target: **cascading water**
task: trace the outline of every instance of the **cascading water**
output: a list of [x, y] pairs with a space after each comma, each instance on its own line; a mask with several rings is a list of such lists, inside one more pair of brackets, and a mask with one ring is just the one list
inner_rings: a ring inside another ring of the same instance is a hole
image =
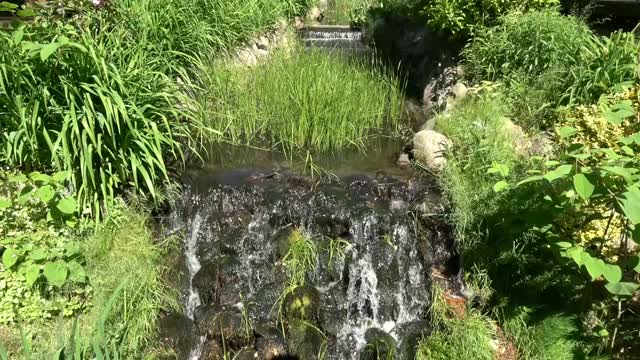
[[342, 26], [336, 26], [319, 25], [304, 28], [300, 34], [303, 42], [307, 48], [317, 48], [326, 49], [330, 51], [336, 51], [344, 54], [353, 56], [371, 54], [371, 49], [366, 46], [363, 40], [363, 33], [358, 30], [353, 30], [348, 27]]
[[[303, 177], [293, 175], [267, 174], [248, 171], [227, 171], [198, 180], [192, 190], [185, 193], [182, 206], [173, 216], [185, 225], [185, 257], [190, 280], [186, 296], [186, 315], [194, 321], [193, 338], [197, 339], [188, 356], [190, 360], [218, 359], [223, 352], [245, 354], [247, 358], [270, 359], [286, 358], [307, 359], [374, 359], [394, 351], [396, 359], [410, 359], [413, 355], [416, 338], [429, 330], [426, 313], [430, 299], [430, 268], [442, 265], [450, 258], [448, 236], [437, 226], [425, 230], [422, 222], [417, 221], [419, 204], [440, 204], [434, 187], [422, 181], [379, 176], [355, 175], [318, 185]], [[317, 250], [317, 266], [305, 274], [305, 284], [285, 293], [289, 279], [283, 262], [294, 230], [310, 238]]]

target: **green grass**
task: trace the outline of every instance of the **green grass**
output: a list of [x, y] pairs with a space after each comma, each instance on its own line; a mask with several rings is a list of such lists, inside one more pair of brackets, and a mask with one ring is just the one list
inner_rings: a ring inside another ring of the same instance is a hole
[[519, 354], [523, 359], [550, 360], [569, 360], [574, 359], [580, 344], [577, 340], [579, 333], [576, 319], [570, 315], [554, 314], [545, 316], [540, 319], [535, 319], [533, 311], [525, 307], [520, 307], [515, 310], [513, 315], [502, 321], [502, 326], [506, 336], [513, 342], [517, 349]]
[[328, 7], [324, 13], [324, 18], [322, 22], [325, 24], [348, 25], [352, 24], [355, 25], [361, 25], [366, 21], [367, 11], [371, 5], [377, 2], [376, 0], [329, 0]]
[[443, 291], [438, 285], [434, 285], [430, 313], [435, 328], [433, 332], [420, 341], [417, 349], [416, 360], [464, 360], [468, 359], [481, 360], [492, 360], [494, 356], [494, 350], [491, 343], [496, 337], [496, 330], [487, 318], [474, 309], [468, 310], [463, 318], [459, 318], [448, 305], [444, 297]]
[[[168, 252], [175, 249], [171, 243], [157, 243], [149, 228], [148, 217], [146, 213], [119, 205], [108, 222], [100, 227], [94, 235], [87, 237], [84, 244], [87, 271], [93, 291], [90, 309], [79, 317], [78, 329], [84, 340], [99, 339], [102, 348], [116, 349], [120, 356], [127, 359], [152, 358], [163, 350], [157, 342], [158, 321], [162, 310], [179, 311], [178, 293], [169, 288], [163, 277], [167, 269], [166, 261]], [[22, 325], [32, 345], [34, 359], [50, 359], [63, 345], [68, 352], [72, 347], [65, 343], [73, 334], [74, 319], [62, 319], [57, 321], [41, 322]], [[8, 351], [12, 359], [25, 358], [20, 333], [18, 326], [0, 327], [0, 342]]]
[[508, 112], [507, 104], [494, 94], [490, 93], [467, 98], [449, 114], [437, 116], [436, 128], [451, 140], [453, 145], [447, 156], [447, 165], [438, 180], [453, 209], [450, 221], [455, 227], [459, 249], [470, 249], [480, 240], [478, 232], [484, 218], [498, 210], [502, 204], [501, 195], [494, 192], [493, 187], [497, 181], [494, 175], [486, 174], [493, 162], [505, 164], [514, 169], [521, 160], [514, 151], [512, 141], [504, 131], [504, 126]]
[[293, 51], [274, 54], [272, 60], [253, 68], [247, 68], [218, 63], [207, 72], [209, 80], [201, 100], [211, 128], [222, 132], [222, 136], [214, 135], [213, 140], [278, 149], [287, 153], [307, 150], [329, 152], [347, 148], [364, 148], [367, 141], [384, 131], [385, 135], [398, 129], [401, 111], [400, 81], [385, 71], [372, 71], [367, 64], [359, 64], [342, 57], [330, 56], [320, 50], [306, 51]]

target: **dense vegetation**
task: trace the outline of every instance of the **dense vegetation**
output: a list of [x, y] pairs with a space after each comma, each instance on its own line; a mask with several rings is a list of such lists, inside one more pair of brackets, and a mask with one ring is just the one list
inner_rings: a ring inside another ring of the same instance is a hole
[[[550, 10], [521, 12], [511, 11], [498, 18], [492, 27], [476, 27], [463, 54], [467, 80], [474, 85], [468, 96], [454, 105], [453, 109], [436, 117], [436, 128], [451, 139], [448, 164], [438, 178], [452, 206], [451, 219], [467, 273], [466, 277], [476, 303], [465, 321], [475, 327], [479, 309], [486, 321], [496, 321], [504, 333], [503, 343], [512, 343], [521, 357], [529, 359], [567, 359], [601, 356], [637, 356], [638, 295], [640, 266], [637, 229], [639, 223], [638, 194], [638, 41], [633, 33], [618, 31], [606, 36], [596, 36], [582, 20]], [[435, 334], [422, 341], [419, 354], [424, 358], [468, 358], [453, 350], [471, 348], [474, 341], [459, 332], [457, 323], [451, 319], [439, 326]]]
[[[170, 197], [174, 175], [189, 159], [207, 156], [204, 150], [211, 142], [270, 148], [307, 159], [311, 152], [335, 152], [347, 148], [365, 149], [371, 136], [398, 130], [402, 85], [398, 78], [380, 67], [290, 48], [273, 53], [270, 61], [246, 69], [224, 56], [235, 47], [312, 5], [309, 0], [110, 0], [107, 8], [96, 8], [88, 2], [68, 1], [65, 6], [28, 9], [3, 2], [0, 11], [31, 17], [0, 32], [0, 358], [92, 358], [98, 354], [128, 358], [155, 358], [167, 351], [156, 338], [160, 312], [180, 309], [176, 295], [165, 282], [167, 256], [175, 247], [175, 240], [152, 230], [150, 209]], [[434, 285], [431, 317], [435, 329], [417, 346], [418, 359], [494, 359], [495, 343], [510, 344], [522, 359], [564, 359], [640, 355], [638, 338], [640, 213], [639, 44], [633, 33], [618, 31], [606, 36], [595, 35], [581, 19], [559, 14], [556, 0], [506, 1], [413, 0], [351, 1], [338, 4], [334, 21], [361, 23], [369, 6], [418, 19], [437, 31], [468, 43], [461, 56], [471, 93], [436, 118], [437, 129], [451, 139], [447, 165], [437, 178], [451, 206], [451, 217], [472, 298], [463, 318], [444, 301], [442, 290]], [[284, 263], [293, 282], [300, 281], [315, 252], [298, 232]]]

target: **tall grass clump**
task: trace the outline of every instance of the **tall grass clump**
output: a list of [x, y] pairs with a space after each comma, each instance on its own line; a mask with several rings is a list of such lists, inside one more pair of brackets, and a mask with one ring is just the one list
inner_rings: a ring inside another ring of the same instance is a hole
[[437, 128], [452, 141], [453, 146], [447, 155], [447, 165], [438, 179], [453, 208], [451, 222], [456, 228], [458, 246], [464, 249], [470, 249], [479, 239], [474, 236], [483, 219], [498, 210], [501, 205], [501, 195], [494, 192], [495, 177], [486, 172], [494, 162], [505, 164], [516, 171], [521, 160], [519, 156], [514, 150], [514, 144], [506, 128], [508, 107], [499, 97], [491, 94], [471, 96], [449, 113], [438, 116], [436, 120]]
[[383, 71], [372, 71], [367, 66], [342, 57], [332, 56], [318, 50], [275, 54], [271, 61], [250, 69], [226, 65], [213, 66], [209, 74], [209, 84], [202, 100], [209, 119], [209, 126], [223, 132], [221, 139], [235, 143], [271, 147], [287, 151], [299, 149], [330, 151], [351, 147], [362, 147], [368, 139], [384, 130], [393, 131], [398, 128], [401, 111], [401, 97], [398, 79]]
[[417, 346], [416, 360], [464, 360], [468, 359], [487, 360], [494, 359], [494, 349], [492, 345], [496, 336], [495, 326], [484, 316], [475, 309], [470, 309], [462, 316], [454, 311], [446, 301], [443, 289], [435, 284], [432, 290], [432, 304], [430, 310], [431, 320], [435, 327], [432, 333], [421, 340]]
[[[169, 287], [164, 278], [168, 269], [166, 260], [169, 253], [177, 250], [170, 238], [159, 244], [149, 229], [148, 217], [145, 213], [120, 205], [110, 218], [109, 222], [97, 231], [91, 242], [87, 242], [85, 252], [89, 266], [88, 272], [95, 295], [93, 301], [97, 317], [99, 314], [104, 324], [105, 337], [110, 344], [116, 345], [123, 358], [139, 358], [158, 348], [157, 337], [158, 322], [163, 311], [180, 311], [177, 292]], [[100, 309], [109, 308], [107, 315], [101, 315]]]
[[286, 0], [282, 1], [266, 0], [228, 0], [224, 1], [206, 0], [114, 0], [109, 3], [111, 21], [127, 31], [127, 41], [134, 44], [145, 44], [148, 54], [162, 62], [165, 71], [170, 71], [177, 66], [190, 66], [193, 57], [206, 56], [212, 53], [229, 49], [274, 26], [278, 21], [301, 13], [309, 4], [310, 0]]
[[587, 25], [574, 17], [562, 15], [556, 11], [551, 10], [523, 12], [513, 12], [502, 17], [498, 26], [482, 29], [464, 51], [465, 68], [475, 80], [508, 81], [525, 74], [530, 77], [538, 76], [549, 70], [555, 69], [559, 67], [569, 68], [578, 62], [584, 44], [591, 39], [592, 34]]
[[196, 125], [196, 119], [187, 108], [190, 101], [180, 90], [174, 80], [154, 68], [157, 59], [146, 53], [144, 44], [130, 44], [119, 31], [106, 29], [99, 37], [86, 27], [75, 28], [60, 21], [45, 24], [23, 25], [11, 32], [0, 32], [0, 127], [2, 134], [0, 141], [0, 158], [8, 163], [26, 170], [66, 170], [71, 172], [71, 179], [82, 209], [90, 208], [96, 216], [113, 203], [115, 194], [123, 188], [132, 187], [145, 194], [155, 196], [157, 185], [169, 180], [165, 163], [170, 158], [181, 160], [185, 143], [190, 143], [192, 127]]

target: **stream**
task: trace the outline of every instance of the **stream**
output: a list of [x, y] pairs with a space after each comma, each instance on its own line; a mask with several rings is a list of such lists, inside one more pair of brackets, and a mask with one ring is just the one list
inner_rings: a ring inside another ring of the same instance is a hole
[[[443, 202], [432, 178], [418, 175], [410, 168], [401, 169], [393, 163], [399, 152], [397, 148], [368, 149], [367, 157], [345, 157], [328, 162], [323, 166], [331, 175], [320, 180], [303, 175], [294, 167], [256, 156], [249, 162], [224, 160], [224, 166], [209, 166], [194, 172], [168, 220], [170, 229], [180, 229], [183, 238], [184, 260], [184, 326], [177, 331], [188, 343], [179, 356], [189, 360], [236, 359], [350, 359], [414, 359], [418, 339], [430, 332], [429, 314], [432, 274], [456, 274], [457, 259], [452, 252], [452, 237], [443, 217], [445, 212]], [[360, 53], [368, 51], [362, 44], [359, 35], [336, 28], [320, 30], [305, 30], [303, 40], [308, 44]]]

